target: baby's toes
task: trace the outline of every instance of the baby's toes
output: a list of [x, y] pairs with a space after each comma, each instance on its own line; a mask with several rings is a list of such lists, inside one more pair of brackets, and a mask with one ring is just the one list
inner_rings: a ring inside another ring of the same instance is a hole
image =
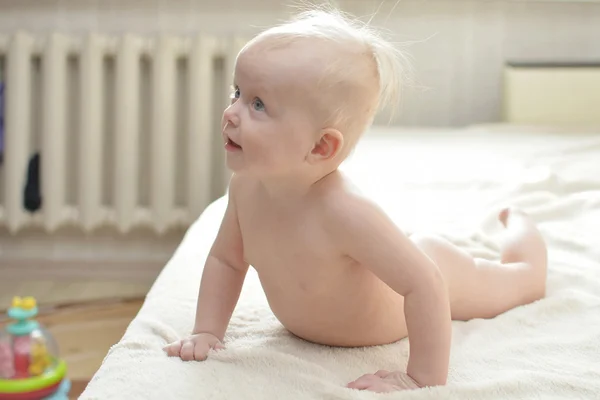
[[501, 223], [506, 227], [508, 220], [508, 219], [510, 212], [510, 208], [504, 208], [499, 214], [498, 218]]

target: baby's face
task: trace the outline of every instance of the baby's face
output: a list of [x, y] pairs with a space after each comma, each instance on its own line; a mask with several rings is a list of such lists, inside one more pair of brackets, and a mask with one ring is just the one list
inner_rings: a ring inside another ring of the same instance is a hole
[[269, 49], [260, 44], [254, 44], [240, 53], [235, 68], [234, 81], [231, 105], [224, 111], [222, 120], [223, 136], [227, 153], [227, 166], [236, 173], [249, 173], [259, 176], [282, 176], [292, 173], [299, 173], [305, 164], [305, 160], [316, 142], [320, 128], [318, 120], [312, 111], [311, 98], [316, 92], [316, 81], [306, 58], [302, 59], [302, 53], [288, 48]]

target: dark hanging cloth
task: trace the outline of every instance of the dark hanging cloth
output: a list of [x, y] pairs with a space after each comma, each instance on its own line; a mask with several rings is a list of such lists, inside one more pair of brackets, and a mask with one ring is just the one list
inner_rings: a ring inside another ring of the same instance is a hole
[[40, 175], [40, 154], [36, 153], [29, 161], [26, 184], [24, 191], [24, 208], [30, 212], [36, 212], [41, 206], [42, 200], [41, 196]]

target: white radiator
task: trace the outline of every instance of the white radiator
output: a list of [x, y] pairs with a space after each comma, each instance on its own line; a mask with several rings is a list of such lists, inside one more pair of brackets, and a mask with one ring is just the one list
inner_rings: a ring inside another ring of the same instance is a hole
[[[5, 142], [4, 161], [0, 168], [0, 225], [15, 233], [29, 227], [40, 227], [49, 233], [64, 227], [75, 227], [87, 232], [107, 226], [124, 233], [140, 227], [162, 233], [170, 229], [188, 226], [209, 203], [224, 192], [227, 171], [224, 166], [219, 125], [222, 111], [225, 106], [235, 56], [245, 43], [243, 39], [206, 36], [190, 37], [124, 35], [119, 37], [98, 35], [80, 36], [53, 34], [37, 36], [19, 32], [12, 35], [0, 35], [0, 55], [5, 85]], [[39, 211], [30, 214], [23, 207], [23, 195], [29, 158], [36, 152], [40, 154], [42, 206]]]

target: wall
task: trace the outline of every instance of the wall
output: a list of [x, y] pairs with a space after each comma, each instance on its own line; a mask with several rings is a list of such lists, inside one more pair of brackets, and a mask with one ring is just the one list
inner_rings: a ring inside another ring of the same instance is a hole
[[[393, 122], [402, 125], [455, 126], [499, 121], [501, 117], [502, 66], [508, 61], [600, 61], [600, 2], [566, 2], [440, 0], [436, 1], [403, 0], [393, 9], [395, 0], [384, 1], [373, 23], [393, 32], [395, 40], [404, 43], [410, 42], [408, 49], [413, 59], [416, 83], [405, 91], [402, 108]], [[23, 29], [37, 31], [55, 30], [85, 32], [91, 31], [126, 32], [166, 32], [186, 34], [202, 31], [249, 34], [284, 17], [290, 9], [275, 0], [224, 0], [216, 2], [204, 0], [60, 0], [52, 2], [42, 1], [3, 0], [0, 4], [0, 31]], [[358, 15], [369, 15], [377, 9], [381, 0], [347, 0], [338, 2], [344, 9]]]

